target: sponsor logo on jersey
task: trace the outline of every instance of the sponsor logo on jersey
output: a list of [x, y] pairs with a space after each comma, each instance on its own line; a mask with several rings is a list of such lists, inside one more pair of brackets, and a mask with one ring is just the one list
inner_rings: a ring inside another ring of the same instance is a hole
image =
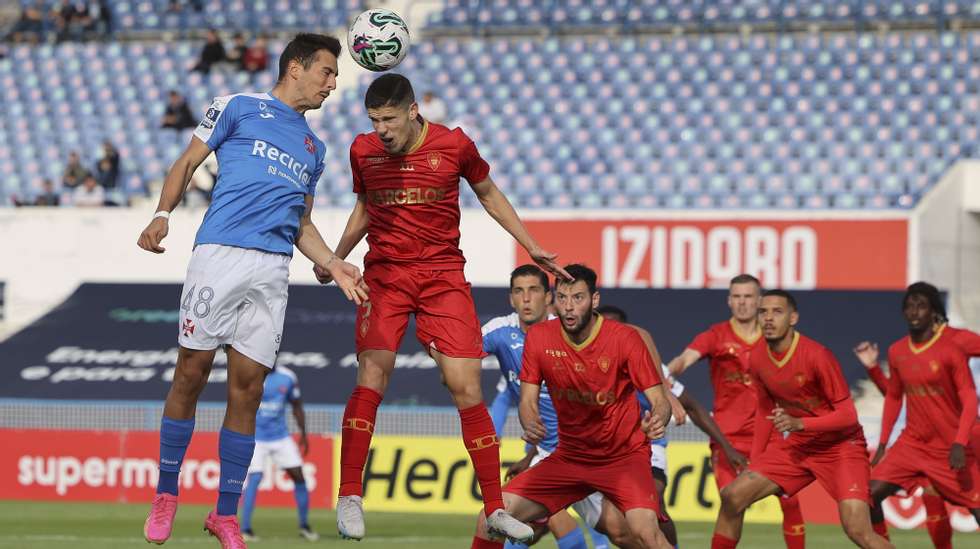
[[212, 122], [216, 122], [221, 112], [222, 111], [211, 106], [206, 113], [205, 118]]
[[410, 187], [401, 189], [381, 189], [368, 192], [368, 198], [375, 205], [384, 206], [399, 205], [426, 204], [440, 201], [445, 198], [445, 189], [426, 187]]
[[[280, 165], [287, 171], [277, 170], [277, 174], [286, 178], [298, 186], [309, 184], [311, 177], [308, 164], [302, 163], [294, 158], [288, 153], [277, 148], [262, 140], [255, 140], [251, 151], [251, 155], [267, 159]], [[270, 175], [272, 172], [272, 166], [270, 166]]]

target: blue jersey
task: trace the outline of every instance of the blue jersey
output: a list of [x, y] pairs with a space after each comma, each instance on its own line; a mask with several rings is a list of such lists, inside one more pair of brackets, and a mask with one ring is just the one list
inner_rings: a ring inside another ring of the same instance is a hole
[[287, 404], [291, 403], [300, 399], [300, 391], [296, 374], [286, 367], [277, 366], [265, 379], [262, 400], [256, 415], [255, 440], [260, 441], [271, 441], [283, 439], [289, 436], [286, 414]]
[[212, 195], [212, 200], [197, 234], [195, 244], [219, 244], [288, 255], [292, 253], [307, 195], [313, 195], [324, 166], [325, 144], [313, 134], [304, 116], [269, 94], [238, 94], [216, 98], [193, 134], [205, 143], [217, 156], [219, 173]]
[[[484, 352], [495, 355], [499, 363], [501, 371], [506, 380], [506, 389], [512, 402], [519, 402], [520, 390], [519, 374], [521, 369], [524, 344], [526, 334], [521, 330], [517, 312], [506, 316], [497, 317], [487, 322], [482, 328]], [[548, 434], [537, 446], [543, 450], [553, 453], [558, 443], [558, 422], [556, 413], [546, 386], [542, 383], [539, 404], [539, 414]]]

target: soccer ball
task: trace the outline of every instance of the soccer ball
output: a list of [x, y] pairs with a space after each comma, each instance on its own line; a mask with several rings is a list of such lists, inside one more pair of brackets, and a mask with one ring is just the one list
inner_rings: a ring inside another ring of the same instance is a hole
[[350, 54], [357, 63], [368, 70], [379, 72], [391, 69], [399, 64], [407, 54], [410, 38], [407, 26], [399, 15], [387, 9], [370, 9], [358, 15], [349, 28], [348, 43]]

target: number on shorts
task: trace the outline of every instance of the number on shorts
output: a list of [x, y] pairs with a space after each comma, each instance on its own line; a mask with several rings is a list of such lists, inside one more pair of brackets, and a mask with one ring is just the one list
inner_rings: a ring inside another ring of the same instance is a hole
[[211, 309], [211, 302], [214, 297], [214, 292], [213, 288], [206, 286], [201, 288], [197, 295], [197, 301], [192, 304], [192, 297], [195, 293], [196, 289], [196, 284], [187, 292], [181, 306], [182, 310], [193, 311], [197, 318], [207, 317]]

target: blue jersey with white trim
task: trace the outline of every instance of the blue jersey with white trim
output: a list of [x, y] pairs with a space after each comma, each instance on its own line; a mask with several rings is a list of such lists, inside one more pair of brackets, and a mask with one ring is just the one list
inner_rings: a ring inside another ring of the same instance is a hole
[[[519, 402], [520, 394], [520, 384], [519, 377], [526, 334], [521, 330], [517, 312], [492, 319], [482, 327], [484, 351], [495, 356], [498, 360], [502, 374], [505, 376], [507, 384], [506, 390], [510, 393], [512, 402]], [[548, 434], [537, 446], [545, 451], [553, 452], [558, 444], [558, 418], [546, 386], [542, 383], [539, 401], [539, 414]]]
[[325, 145], [311, 130], [304, 116], [269, 94], [238, 94], [216, 98], [193, 134], [217, 154], [219, 172], [212, 195], [212, 200], [197, 234], [195, 244], [219, 244], [291, 255], [305, 205], [306, 195], [313, 195], [324, 166]]
[[265, 379], [262, 400], [256, 415], [255, 437], [256, 441], [275, 441], [289, 436], [286, 414], [287, 405], [299, 399], [301, 395], [296, 374], [289, 369], [278, 365]]

